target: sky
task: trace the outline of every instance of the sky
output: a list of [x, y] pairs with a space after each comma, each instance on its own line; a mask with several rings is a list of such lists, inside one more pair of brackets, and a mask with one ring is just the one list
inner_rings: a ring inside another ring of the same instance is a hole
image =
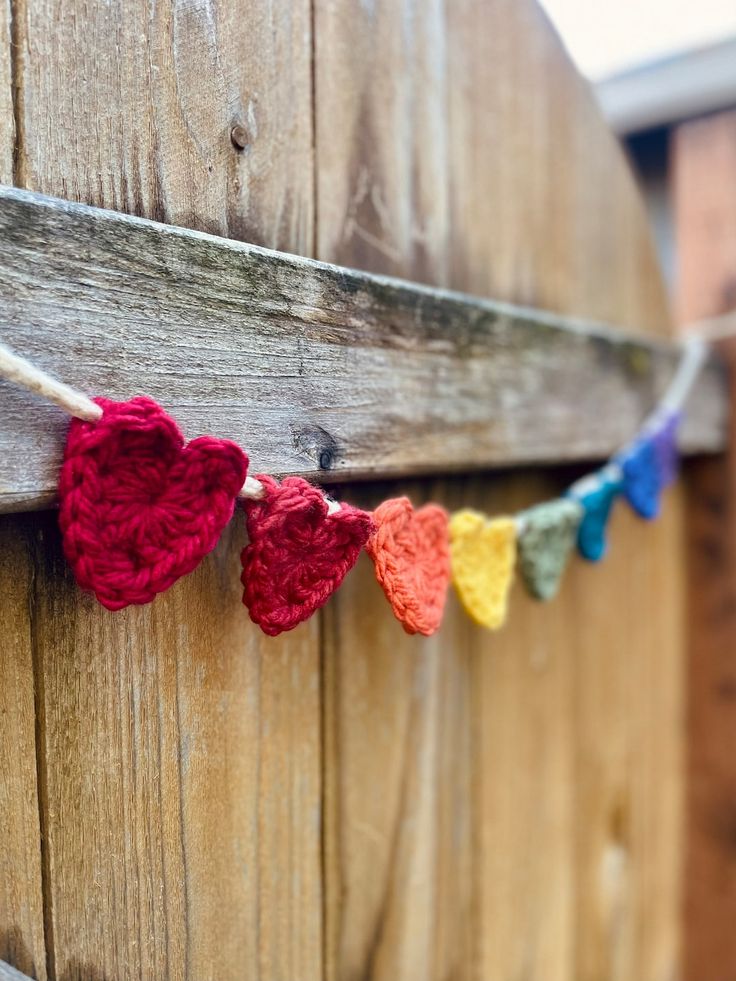
[[681, 0], [540, 0], [555, 24], [571, 54], [583, 73], [596, 80], [629, 67], [679, 51], [736, 35], [736, 0], [699, 0], [685, 3]]

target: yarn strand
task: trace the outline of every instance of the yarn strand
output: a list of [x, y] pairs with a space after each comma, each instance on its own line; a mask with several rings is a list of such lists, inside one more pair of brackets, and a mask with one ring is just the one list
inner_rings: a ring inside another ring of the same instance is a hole
[[[55, 378], [12, 350], [0, 341], [0, 376], [25, 389], [41, 396], [57, 405], [73, 417], [88, 422], [97, 422], [102, 418], [103, 412], [101, 406], [81, 392]], [[238, 495], [241, 499], [260, 501], [264, 499], [266, 492], [264, 486], [258, 479], [248, 476]], [[335, 514], [340, 508], [339, 503], [325, 494], [329, 515]]]
[[[186, 443], [172, 418], [152, 400], [139, 396], [124, 404], [92, 398], [51, 376], [0, 342], [0, 376], [58, 405], [73, 418], [60, 480], [61, 522], [67, 556], [81, 585], [92, 590], [109, 610], [148, 601], [194, 567], [214, 547], [238, 497], [245, 503], [250, 541], [243, 554], [244, 601], [265, 633], [276, 634], [306, 619], [336, 589], [364, 546], [374, 561], [378, 579], [405, 631], [430, 635], [439, 627], [450, 574], [470, 615], [493, 630], [502, 624], [519, 543], [525, 578], [536, 598], [553, 596], [575, 539], [582, 556], [597, 562], [606, 552], [606, 525], [613, 501], [623, 495], [640, 518], [656, 518], [661, 490], [672, 480], [677, 466], [676, 433], [682, 410], [714, 343], [736, 336], [736, 313], [692, 325], [682, 337], [680, 358], [666, 391], [630, 440], [598, 469], [572, 484], [564, 497], [511, 517], [491, 519], [464, 509], [449, 518], [436, 504], [415, 511], [407, 499], [384, 502], [373, 515], [340, 503], [302, 478], [288, 477], [280, 484], [270, 475], [247, 476], [248, 459], [236, 443], [204, 436]], [[138, 493], [134, 507], [124, 514], [115, 495], [121, 486]], [[118, 523], [100, 518], [104, 507], [117, 509]], [[134, 454], [121, 439], [135, 432]]]
[[16, 354], [0, 341], [0, 376], [56, 404], [70, 415], [83, 421], [96, 422], [102, 417], [102, 408], [85, 395], [66, 384], [58, 381], [24, 358]]
[[[676, 371], [664, 395], [655, 409], [645, 421], [641, 431], [648, 432], [657, 428], [664, 416], [668, 416], [680, 411], [685, 403], [708, 355], [709, 345], [704, 338], [695, 333], [689, 333], [682, 341], [682, 354]], [[731, 329], [736, 331], [736, 322], [734, 322]]]
[[[636, 440], [657, 430], [665, 419], [680, 411], [687, 399], [708, 355], [709, 345], [695, 330], [686, 333], [682, 343], [682, 352], [675, 372], [663, 396], [638, 430], [635, 437], [618, 452], [600, 469], [583, 477], [572, 485], [568, 492], [575, 496], [585, 494], [598, 489], [611, 480], [620, 480], [623, 475], [622, 467], [617, 459]], [[736, 319], [731, 318], [729, 321], [730, 329], [736, 335]], [[520, 521], [520, 531], [523, 531], [523, 517]]]

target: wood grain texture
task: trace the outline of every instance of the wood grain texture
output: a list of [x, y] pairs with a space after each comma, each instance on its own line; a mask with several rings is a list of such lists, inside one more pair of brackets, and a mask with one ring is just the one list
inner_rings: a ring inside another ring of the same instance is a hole
[[[507, 628], [500, 636], [474, 638], [479, 744], [476, 750], [479, 807], [475, 818], [483, 844], [473, 865], [477, 876], [481, 959], [475, 976], [595, 980], [637, 977], [662, 981], [678, 975], [680, 874], [684, 586], [676, 574], [666, 574], [681, 527], [681, 503], [674, 494], [656, 532], [622, 516], [612, 527], [610, 560], [595, 568], [580, 565], [556, 603], [540, 608], [517, 599]], [[642, 205], [617, 145], [601, 121], [591, 93], [574, 72], [537, 4], [506, 1], [482, 4], [462, 1], [451, 6], [450, 119], [455, 182], [452, 190], [454, 285], [568, 312], [626, 322], [630, 318], [657, 334], [670, 330], [666, 299]], [[495, 511], [513, 508], [516, 499], [513, 483], [495, 499]], [[559, 481], [537, 486], [536, 499], [559, 492]], [[652, 740], [662, 754], [639, 752], [642, 738]], [[631, 678], [647, 686], [637, 693]]]
[[453, 175], [462, 171], [463, 179], [453, 181], [450, 189], [452, 285], [521, 303], [621, 324], [635, 323], [653, 334], [670, 335], [666, 295], [647, 223], [642, 221], [641, 206], [631, 172], [622, 163], [618, 141], [602, 124], [596, 99], [567, 58], [539, 4], [499, 0], [485, 4], [462, 0], [448, 5], [448, 103], [451, 122], [449, 149]]
[[[309, 624], [283, 641], [267, 642], [247, 618], [238, 589], [238, 553], [243, 543], [243, 521], [237, 519], [199, 570], [147, 608], [110, 616], [79, 593], [63, 562], [55, 519], [51, 513], [35, 519], [42, 539], [34, 560], [36, 574], [31, 622], [38, 672], [40, 770], [46, 791], [42, 811], [49, 973], [61, 981], [125, 981], [143, 977], [179, 981], [322, 976], [318, 623]], [[49, 2], [18, 0], [20, 182], [32, 189], [297, 251], [308, 250], [312, 240], [311, 51], [309, 5], [306, 1], [273, 5]], [[64, 339], [67, 364], [80, 364], [81, 323], [75, 321]], [[230, 143], [229, 126], [242, 115], [251, 140], [241, 153]], [[154, 324], [148, 341], [155, 347], [160, 324]]]
[[[471, 721], [471, 692], [466, 651], [450, 647], [441, 637], [425, 640], [403, 634], [388, 609], [367, 556], [363, 556], [325, 613], [325, 817], [327, 978], [428, 978], [462, 976], [471, 956], [476, 924], [471, 918]], [[447, 501], [447, 481], [351, 488], [351, 498], [370, 508], [392, 494], [408, 492], [416, 503], [430, 498]], [[454, 603], [446, 613], [443, 635], [467, 631], [467, 619]]]
[[[688, 713], [686, 887], [683, 924], [685, 977], [730, 981], [736, 971], [736, 938], [732, 927], [736, 908], [736, 766], [730, 749], [736, 736], [734, 701], [736, 666], [736, 449], [733, 435], [736, 422], [732, 409], [729, 450], [721, 457], [693, 462], [688, 473], [688, 546], [689, 612]], [[679, 316], [710, 316], [732, 310], [736, 304], [736, 193], [732, 182], [736, 162], [736, 111], [679, 124], [672, 133], [671, 158], [679, 270]], [[736, 365], [736, 346], [731, 342], [722, 349], [731, 366], [732, 407], [736, 393], [732, 374]]]
[[[245, 620], [237, 589], [237, 552], [244, 532], [237, 522], [202, 568], [148, 608], [111, 616], [78, 594], [65, 569], [52, 516], [30, 518], [36, 536], [31, 627], [37, 667], [49, 974], [65, 981], [140, 978], [430, 978], [669, 981], [678, 974], [681, 658], [680, 508], [676, 493], [656, 529], [616, 515], [611, 561], [595, 570], [577, 565], [556, 604], [538, 608], [515, 593], [509, 627], [498, 637], [475, 630], [452, 599], [442, 634], [429, 642], [402, 636], [364, 558], [324, 616], [282, 641], [262, 640]], [[536, 6], [517, 0], [342, 5], [316, 0], [317, 189], [320, 257], [586, 317], [666, 331], [667, 316], [642, 214], [624, 165]], [[220, 91], [199, 115], [199, 97], [216, 73], [203, 76], [201, 60], [216, 24], [230, 25], [217, 68], [263, 62], [261, 103], [271, 133], [290, 132], [284, 118], [303, 109], [310, 79], [281, 84], [274, 37], [291, 58], [286, 77], [308, 60], [308, 37], [292, 29], [303, 5], [273, 4], [273, 33], [264, 32], [261, 12], [205, 4], [152, 7], [17, 0], [22, 51], [21, 178], [29, 187], [299, 250], [315, 231], [299, 203], [311, 195], [312, 149], [297, 140], [271, 172], [255, 152], [242, 160], [249, 196], [242, 227], [231, 221], [228, 203], [236, 191], [216, 165], [223, 137]], [[350, 490], [363, 503], [406, 489], [415, 497], [500, 511], [558, 492], [571, 474], [495, 475]], [[320, 853], [320, 632], [324, 639], [324, 924]], [[215, 162], [208, 178], [193, 147]]]
[[[606, 456], [632, 436], [672, 376], [677, 356], [674, 348], [602, 326], [375, 277], [198, 234], [0, 188], [0, 239], [5, 257], [0, 282], [2, 337], [16, 350], [85, 392], [123, 398], [142, 391], [164, 403], [190, 435], [210, 432], [238, 440], [247, 449], [255, 472], [299, 473], [336, 479], [369, 474], [391, 475]], [[2, 386], [5, 410], [0, 421], [0, 451], [5, 462], [0, 491], [0, 508], [29, 508], [53, 501], [66, 420], [60, 411], [6, 382]], [[722, 445], [725, 404], [718, 366], [711, 363], [691, 399], [682, 441], [686, 449], [711, 450]]]
[[[196, 3], [152, 4], [146, 0], [117, 0], [103, 4], [70, 3], [65, 0], [15, 0], [19, 99], [19, 147], [17, 184], [66, 198], [297, 252], [312, 250], [311, 55], [309, 3], [251, 4], [246, 13], [235, 3], [206, 0]], [[229, 138], [232, 126], [240, 125], [248, 136], [244, 150], [238, 150]]]
[[[34, 576], [31, 526], [27, 518], [14, 519], [3, 517], [0, 521], [0, 958], [31, 974], [40, 981], [47, 981], [43, 913], [41, 847], [39, 822], [32, 629], [30, 624]], [[0, 181], [12, 183], [15, 140], [14, 109], [12, 92], [14, 56], [11, 39], [11, 0], [0, 0]]]
[[[573, 978], [589, 981], [635, 977], [662, 980], [677, 976], [679, 960], [683, 586], [676, 573], [668, 574], [681, 524], [680, 502], [673, 494], [656, 533], [621, 514], [611, 528], [611, 558], [596, 569], [578, 563], [557, 602], [541, 608], [516, 598], [507, 629], [496, 638], [477, 634], [474, 640], [479, 741], [476, 751], [479, 807], [476, 817], [483, 843], [476, 861], [481, 959], [477, 977]], [[459, 175], [453, 193], [455, 274], [465, 289], [493, 288], [512, 299], [539, 302], [564, 311], [636, 322], [659, 334], [668, 330], [666, 300], [643, 210], [631, 176], [612, 137], [602, 123], [590, 92], [575, 73], [536, 3], [452, 4], [451, 142]], [[511, 509], [522, 490], [510, 485], [493, 510]], [[560, 481], [537, 485], [535, 499], [559, 493]], [[662, 754], [639, 752], [641, 738], [651, 738]]]
[[15, 141], [15, 120], [12, 89], [13, 79], [13, 61], [11, 45], [11, 0], [0, 0], [0, 50], [3, 54], [0, 64], [0, 183], [13, 183], [13, 160]]
[[[328, 979], [429, 979], [467, 976], [479, 925], [472, 918], [472, 696], [466, 648], [446, 641], [469, 629], [456, 608], [450, 611], [441, 637], [425, 640], [403, 634], [388, 609], [369, 562], [364, 557], [325, 613], [325, 747], [326, 969]], [[319, 258], [446, 286], [448, 264], [448, 184], [445, 117], [446, 73], [444, 5], [380, 2], [352, 8], [319, 0], [315, 3], [316, 123]], [[444, 481], [406, 487], [389, 486], [358, 497], [366, 507], [409, 488], [415, 500], [448, 500]], [[455, 439], [449, 439], [445, 421], [435, 423], [443, 455], [454, 452]], [[486, 387], [478, 406], [492, 398], [492, 386]]]
[[[654, 532], [621, 511], [614, 520], [611, 560], [595, 569], [577, 562], [557, 602], [539, 607], [515, 590], [509, 624], [496, 636], [473, 627], [451, 599], [446, 623], [436, 639], [387, 638], [389, 616], [367, 562], [358, 568], [326, 613], [326, 754], [327, 964], [329, 978], [487, 978], [555, 981], [639, 978], [662, 981], [678, 976], [682, 733], [683, 585], [680, 567], [681, 503], [675, 492]], [[320, 256], [565, 313], [639, 324], [654, 333], [668, 332], [666, 301], [640, 202], [620, 153], [537, 6], [526, 2], [461, 0], [451, 5], [376, 2], [349, 13], [325, 0], [316, 4], [318, 212]], [[409, 485], [412, 496], [500, 513], [559, 493], [572, 474], [479, 477]], [[431, 60], [406, 39], [429, 38]], [[365, 502], [406, 487], [377, 489]], [[425, 251], [422, 229], [435, 230]], [[436, 111], [422, 111], [424, 92]]]
[[34, 626], [42, 656], [42, 748], [44, 752], [53, 955], [57, 976], [75, 978], [92, 976], [178, 978], [319, 976], [319, 885], [314, 873], [318, 842], [319, 702], [315, 674], [316, 622], [275, 645], [262, 644], [240, 601], [238, 553], [243, 544], [243, 522], [226, 535], [213, 558], [168, 594], [165, 603], [110, 616], [76, 589], [63, 560], [54, 516], [39, 517], [43, 535]]
[[41, 853], [37, 783], [33, 655], [33, 639], [30, 621], [33, 605], [33, 547], [31, 523], [28, 518], [3, 517], [0, 521], [0, 631], [2, 638], [0, 657], [0, 825], [0, 957], [42, 981], [46, 980], [46, 964], [43, 919]]

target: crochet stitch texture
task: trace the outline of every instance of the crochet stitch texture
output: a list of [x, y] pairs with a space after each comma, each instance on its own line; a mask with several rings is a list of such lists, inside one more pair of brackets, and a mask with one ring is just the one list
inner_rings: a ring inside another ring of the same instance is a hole
[[518, 545], [521, 574], [529, 592], [535, 599], [548, 600], [554, 597], [558, 591], [562, 575], [575, 544], [578, 528], [583, 516], [583, 506], [573, 499], [558, 499], [534, 507], [522, 512], [523, 529], [519, 537]]
[[660, 497], [662, 486], [660, 463], [654, 438], [645, 438], [636, 442], [620, 461], [623, 475], [623, 493], [631, 507], [640, 517], [651, 520], [658, 516], [660, 508]]
[[469, 509], [463, 509], [452, 516], [449, 526], [452, 573], [453, 581], [464, 608], [477, 623], [490, 629], [499, 629], [506, 619], [508, 590], [511, 583], [516, 555], [516, 523], [512, 518], [504, 517], [488, 520], [484, 515]]
[[580, 502], [585, 512], [578, 530], [577, 544], [579, 553], [589, 561], [597, 562], [603, 558], [607, 549], [606, 533], [611, 510], [614, 502], [621, 492], [621, 482], [608, 475], [601, 485], [580, 496], [570, 494], [571, 498]]
[[321, 491], [300, 477], [288, 477], [280, 484], [269, 475], [258, 475], [266, 491], [264, 500], [244, 502], [249, 542], [241, 553], [243, 598], [252, 620], [271, 636], [293, 628], [308, 618], [327, 601], [353, 566], [373, 530], [373, 521], [368, 513], [345, 504], [336, 513], [328, 514], [328, 505]]
[[416, 511], [407, 497], [384, 501], [372, 514], [376, 529], [366, 544], [366, 550], [374, 562], [376, 576], [397, 618], [407, 633], [430, 636], [440, 627], [450, 578], [450, 566], [448, 536], [448, 514], [442, 507], [429, 503]]
[[65, 555], [81, 588], [93, 592], [101, 604], [111, 611], [148, 602], [194, 568], [214, 548], [235, 507], [235, 500], [247, 474], [248, 458], [235, 443], [205, 435], [186, 444], [176, 423], [153, 399], [138, 396], [127, 402], [94, 399], [105, 411], [98, 422], [71, 421], [59, 481], [60, 510], [59, 517]]

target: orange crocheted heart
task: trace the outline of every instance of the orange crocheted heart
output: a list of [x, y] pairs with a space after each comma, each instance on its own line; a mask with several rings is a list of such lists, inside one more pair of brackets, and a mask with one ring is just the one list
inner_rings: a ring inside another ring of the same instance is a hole
[[377, 578], [396, 616], [407, 633], [429, 636], [437, 630], [441, 623], [450, 576], [447, 512], [438, 505], [429, 504], [415, 511], [408, 497], [386, 500], [372, 513], [376, 529], [365, 547], [374, 562]]

